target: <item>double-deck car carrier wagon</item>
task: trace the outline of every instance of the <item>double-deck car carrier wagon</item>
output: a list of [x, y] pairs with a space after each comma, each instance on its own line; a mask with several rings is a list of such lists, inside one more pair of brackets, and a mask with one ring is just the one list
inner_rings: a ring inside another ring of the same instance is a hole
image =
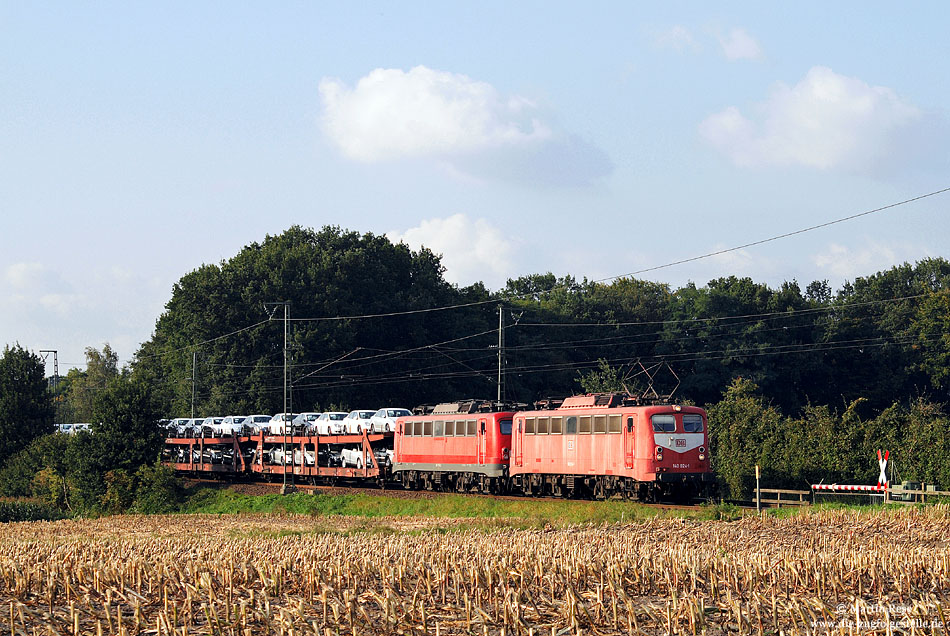
[[[286, 474], [304, 478], [314, 483], [321, 479], [332, 480], [339, 478], [385, 481], [388, 477], [392, 462], [392, 434], [370, 434], [364, 431], [360, 434], [334, 435], [274, 435], [267, 432], [221, 437], [166, 438], [163, 462], [180, 473], [189, 475], [252, 476], [256, 475], [275, 479]], [[344, 450], [348, 460], [344, 461]]]

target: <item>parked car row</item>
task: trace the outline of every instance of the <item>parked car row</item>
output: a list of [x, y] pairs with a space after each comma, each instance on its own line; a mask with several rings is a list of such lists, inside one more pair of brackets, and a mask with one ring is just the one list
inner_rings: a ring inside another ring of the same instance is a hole
[[61, 424], [57, 425], [58, 432], [66, 434], [76, 434], [83, 430], [87, 431], [91, 429], [92, 423], [75, 423], [73, 424]]
[[411, 415], [408, 409], [386, 407], [375, 411], [358, 409], [348, 412], [327, 412], [279, 413], [272, 416], [261, 415], [196, 418], [178, 418], [164, 421], [168, 437], [230, 437], [240, 435], [254, 435], [262, 432], [271, 435], [341, 435], [369, 433], [391, 433], [396, 430], [396, 418]]
[[[320, 446], [319, 455], [310, 450], [303, 451], [298, 448], [284, 448], [279, 445], [265, 450], [262, 459], [265, 464], [278, 465], [293, 465], [313, 467], [319, 462], [320, 467], [350, 467], [360, 469], [372, 466], [372, 461], [363, 449], [340, 448], [340, 445]], [[182, 463], [230, 464], [234, 459], [234, 448], [230, 446], [207, 446], [203, 448], [180, 446], [167, 451], [166, 460]], [[378, 448], [373, 451], [378, 466], [388, 469], [392, 467], [394, 453], [393, 449]], [[245, 460], [251, 463], [257, 462], [257, 449], [246, 450]]]

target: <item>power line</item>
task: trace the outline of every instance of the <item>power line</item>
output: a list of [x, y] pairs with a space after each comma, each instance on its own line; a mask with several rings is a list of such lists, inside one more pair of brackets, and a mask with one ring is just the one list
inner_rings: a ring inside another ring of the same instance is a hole
[[[850, 215], [819, 224], [740, 245], [627, 273], [591, 281], [595, 283], [619, 279], [695, 261], [775, 241], [884, 211], [941, 194], [950, 191], [950, 186], [928, 193], [862, 212]], [[296, 318], [290, 320], [301, 322], [337, 321], [402, 316], [473, 307], [497, 302], [497, 298], [487, 300], [406, 311], [344, 316]], [[179, 348], [153, 354], [137, 356], [136, 360], [141, 360], [168, 355], [214, 342], [260, 326], [269, 321], [265, 320], [253, 325], [239, 329], [223, 335]], [[512, 299], [548, 293], [557, 290], [561, 286], [556, 286], [548, 289], [507, 296]], [[521, 323], [526, 325], [541, 326], [541, 323]], [[571, 326], [589, 326], [589, 323], [579, 323]], [[621, 324], [652, 324], [650, 323], [617, 323]], [[551, 326], [569, 326], [563, 324]], [[664, 323], [670, 321], [658, 321]]]
[[950, 191], [950, 187], [942, 189], [908, 199], [812, 226], [763, 239], [697, 256], [671, 262], [666, 264], [638, 270], [627, 274], [605, 278], [592, 282], [601, 282], [640, 274], [691, 262], [744, 249], [750, 247], [756, 246], [823, 228], [880, 212], [941, 194]]
[[152, 354], [138, 356], [134, 359], [141, 360], [164, 356], [195, 348], [253, 329], [269, 322], [268, 319], [246, 327], [241, 328], [225, 334], [212, 338], [175, 349], [168, 350]]
[[743, 314], [728, 316], [718, 316], [698, 318], [648, 321], [638, 321], [607, 323], [535, 323], [523, 322], [518, 326], [541, 327], [607, 327], [657, 325], [666, 325], [686, 323], [707, 322], [746, 319], [758, 319], [762, 318], [799, 316], [821, 312], [832, 312], [849, 308], [911, 300], [917, 299], [931, 295], [933, 292], [923, 293], [893, 298], [832, 305], [825, 307], [809, 308], [797, 310], [790, 310], [752, 314]]
[[[674, 261], [624, 274], [607, 277], [591, 281], [597, 283], [625, 278], [648, 272], [659, 270], [720, 255], [802, 234], [884, 211], [942, 194], [950, 191], [950, 186], [938, 190], [862, 212], [850, 215], [815, 225], [761, 239], [733, 247]], [[295, 318], [296, 321], [328, 321], [351, 320], [399, 316], [463, 308], [493, 303], [495, 299], [460, 304], [397, 312], [344, 316], [301, 318]], [[548, 289], [510, 295], [507, 299], [512, 299], [549, 293], [562, 287], [555, 286]]]
[[[841, 304], [829, 307], [766, 313], [666, 321], [649, 321], [641, 323], [610, 323], [602, 324], [580, 323], [573, 326], [592, 326], [609, 327], [621, 325], [646, 325], [692, 323], [704, 321], [717, 323], [709, 326], [716, 328], [739, 327], [750, 322], [763, 319], [772, 320], [789, 318], [823, 312], [877, 305], [920, 298], [930, 294], [916, 294], [897, 298]], [[360, 348], [355, 349], [342, 358], [316, 363], [325, 366], [345, 360], [349, 366], [350, 371], [374, 363], [404, 357], [409, 354], [430, 351], [440, 354], [467, 368], [477, 376], [489, 377], [489, 368], [483, 371], [470, 367], [468, 363], [495, 357], [495, 353], [489, 351], [490, 347], [468, 348], [449, 348], [455, 352], [484, 352], [478, 356], [465, 362], [452, 358], [439, 348], [445, 345], [496, 333], [493, 329], [452, 339], [402, 350], [389, 351], [357, 358], [351, 358]], [[607, 346], [603, 343], [623, 340], [625, 344], [638, 345], [649, 345], [701, 338], [724, 338], [741, 333], [737, 328], [718, 333], [697, 333], [693, 335], [669, 337], [662, 331], [604, 338], [566, 340], [553, 343], [541, 343], [509, 347], [513, 350], [571, 348]], [[814, 322], [802, 325], [780, 326], [757, 330], [756, 334], [780, 330], [817, 327]], [[767, 348], [820, 346], [825, 343], [797, 343], [789, 345], [767, 345]], [[336, 386], [359, 384], [373, 379], [362, 377], [355, 379], [351, 377]], [[668, 353], [663, 358], [681, 358], [695, 354], [693, 352]], [[417, 376], [429, 369], [445, 367], [441, 364], [412, 370]], [[426, 378], [454, 377], [454, 374], [425, 374]], [[749, 355], [740, 353], [748, 348], [731, 349], [731, 355]], [[561, 326], [558, 324], [532, 323], [521, 323], [533, 326]], [[293, 382], [299, 388], [315, 387], [320, 385], [299, 385], [299, 378]], [[701, 352], [700, 357], [707, 357], [716, 350]], [[520, 367], [511, 372], [526, 372], [527, 367]], [[587, 368], [572, 363], [568, 367]], [[542, 365], [542, 368], [557, 368], [557, 366]], [[248, 365], [225, 365], [214, 365], [244, 367]], [[376, 379], [387, 379], [385, 374]], [[341, 377], [337, 372], [331, 377]], [[506, 329], [514, 327], [509, 324]]]

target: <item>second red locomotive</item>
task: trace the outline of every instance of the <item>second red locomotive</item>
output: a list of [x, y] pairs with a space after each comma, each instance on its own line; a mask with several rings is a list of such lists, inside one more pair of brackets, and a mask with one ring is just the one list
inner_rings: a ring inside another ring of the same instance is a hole
[[513, 411], [498, 411], [490, 401], [469, 400], [460, 402], [441, 404], [431, 409], [425, 407], [417, 408], [417, 414], [398, 419], [394, 442], [393, 477], [410, 489], [473, 491], [488, 493], [501, 493], [507, 490], [508, 465], [510, 456]]
[[497, 408], [492, 402], [472, 400], [440, 405], [399, 419], [394, 441], [393, 476], [408, 488], [490, 492], [522, 492], [529, 495], [607, 498], [615, 494], [645, 502], [665, 498], [687, 499], [704, 492], [713, 479], [709, 460], [706, 412], [698, 407], [663, 404], [648, 404], [621, 394], [591, 394], [537, 404], [535, 410]]

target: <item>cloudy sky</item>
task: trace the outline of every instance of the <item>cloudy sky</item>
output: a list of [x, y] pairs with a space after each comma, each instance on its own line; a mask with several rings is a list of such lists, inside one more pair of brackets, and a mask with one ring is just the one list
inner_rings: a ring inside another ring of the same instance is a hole
[[[84, 348], [109, 342], [125, 361], [150, 334], [177, 278], [201, 265], [230, 258], [246, 244], [298, 224], [315, 227], [333, 224], [442, 252], [449, 280], [464, 285], [480, 279], [496, 290], [510, 277], [544, 272], [602, 279], [762, 239], [950, 187], [950, 94], [945, 2], [920, 2], [909, 11], [884, 2], [721, 3], [401, 2], [294, 2], [30, 3], [0, 0], [0, 334], [4, 343], [59, 351], [61, 370], [82, 365]], [[950, 192], [815, 232], [643, 275], [675, 286], [735, 274], [768, 283], [828, 279], [833, 284], [930, 256], [950, 257]]]

